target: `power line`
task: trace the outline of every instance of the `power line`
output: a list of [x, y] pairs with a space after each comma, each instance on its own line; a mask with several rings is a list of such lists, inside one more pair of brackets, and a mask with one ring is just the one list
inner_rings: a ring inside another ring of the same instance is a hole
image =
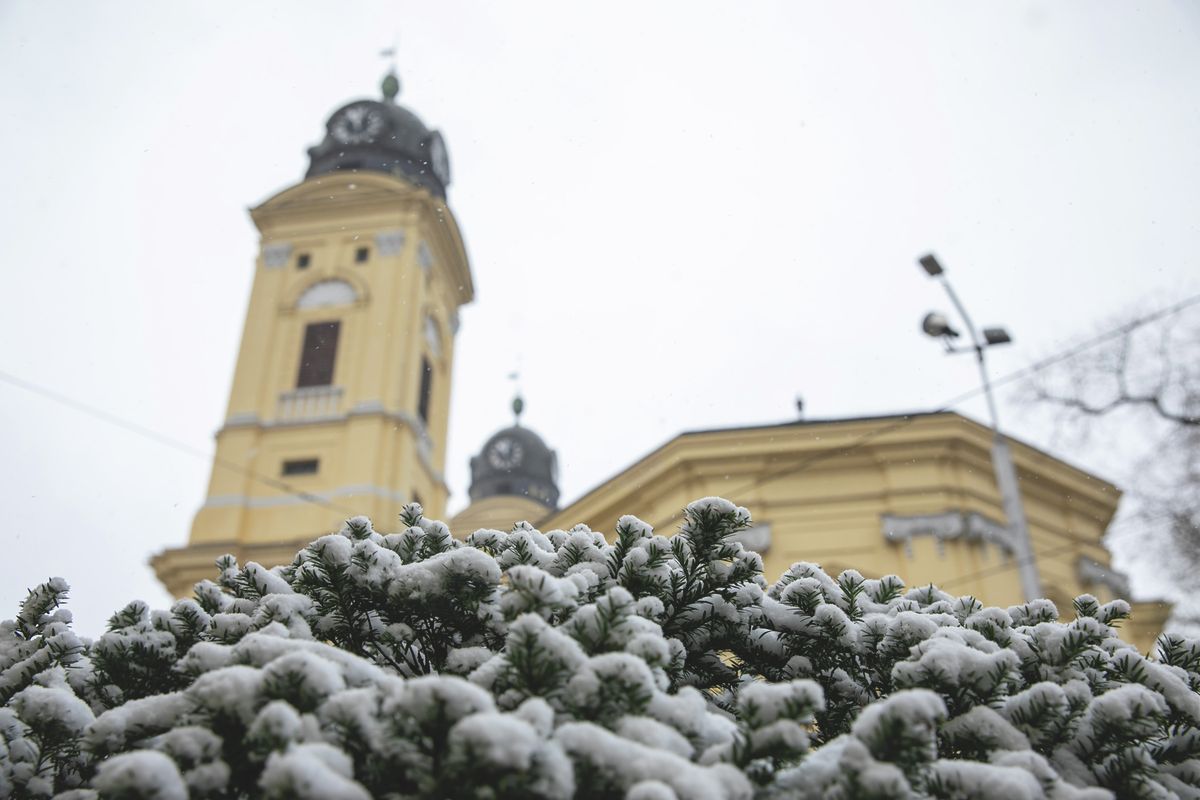
[[[1117, 326], [1079, 344], [1014, 371], [992, 381], [993, 388], [1010, 383], [1059, 363], [1066, 361], [1091, 348], [1130, 333], [1145, 325], [1172, 315], [1200, 302], [1200, 293], [1163, 308]], [[945, 403], [946, 410], [984, 392], [984, 387], [979, 386]]]
[[309, 503], [354, 516], [357, 511], [339, 505], [318, 495], [300, 490], [285, 481], [258, 473], [245, 466], [206, 452], [154, 430], [7, 372], [0, 369], [0, 380], [16, 387], [71, 408], [79, 412], [156, 442], [165, 446], [209, 462], [213, 465], [228, 469]]
[[1062, 545], [1035, 553], [1024, 559], [1018, 559], [1014, 558], [1011, 562], [987, 568], [963, 575], [956, 576], [939, 584], [939, 589], [949, 586], [999, 574], [1016, 569], [1027, 564], [1034, 563], [1039, 559], [1046, 558], [1077, 548], [1079, 544], [1075, 542]]
[[[0, 369], [0, 380], [7, 383], [168, 447], [240, 474], [308, 503], [351, 515], [359, 512], [312, 493], [301, 490], [286, 482], [254, 471], [245, 466], [203, 451], [174, 438]], [[1004, 385], [1071, 358], [1086, 350], [1200, 302], [1200, 293], [1111, 329], [1098, 336], [994, 380], [993, 386]], [[730, 492], [734, 495], [780, 477], [799, 473], [818, 462], [853, 452], [874, 439], [915, 422], [917, 418], [909, 415], [864, 434], [844, 448], [816, 453], [796, 464], [762, 475]], [[941, 404], [931, 413], [941, 413], [984, 392], [984, 386], [978, 386]]]
[[[1196, 294], [1176, 303], [1108, 330], [1094, 337], [992, 381], [993, 388], [1011, 383], [1074, 357], [1087, 350], [1135, 330], [1145, 325], [1176, 313], [1200, 302], [1200, 294]], [[873, 440], [890, 432], [908, 426], [917, 420], [918, 416], [904, 416], [888, 424], [865, 433], [843, 448], [818, 452], [807, 458], [778, 470], [760, 475], [728, 493], [735, 495], [775, 479], [799, 473], [818, 462], [847, 455]], [[978, 396], [987, 390], [982, 384], [942, 403], [930, 413], [943, 413], [968, 400]]]
[[[1172, 315], [1200, 302], [1200, 294], [1195, 294], [1176, 303], [1117, 326], [1079, 344], [1007, 374], [992, 382], [993, 387], [1005, 385], [1070, 359], [1096, 346], [1134, 331], [1143, 326]], [[844, 448], [819, 452], [797, 464], [763, 475], [730, 492], [734, 495], [780, 477], [796, 474], [821, 461], [838, 456], [844, 456], [882, 435], [916, 422], [916, 416], [905, 416], [891, 423], [867, 432]], [[1025, 560], [1015, 559], [1009, 563], [963, 576], [957, 576], [942, 583], [943, 587], [1013, 570], [1042, 558], [1050, 557], [1079, 547], [1078, 541], [1033, 554]], [[933, 413], [942, 413], [984, 392], [985, 388], [981, 385], [943, 402]], [[1107, 535], [1108, 539], [1121, 538], [1121, 535]]]

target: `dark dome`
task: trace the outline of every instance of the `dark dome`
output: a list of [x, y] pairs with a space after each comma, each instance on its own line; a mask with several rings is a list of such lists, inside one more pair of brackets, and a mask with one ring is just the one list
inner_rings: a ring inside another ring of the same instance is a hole
[[557, 481], [557, 456], [535, 432], [518, 424], [495, 433], [486, 443], [478, 456], [472, 457], [470, 463], [472, 479], [469, 495], [472, 502], [498, 495], [514, 495], [527, 497], [544, 505], [549, 509], [556, 509], [559, 496]]
[[329, 116], [323, 141], [308, 150], [311, 162], [305, 178], [346, 170], [367, 170], [399, 175], [444, 199], [450, 180], [448, 157], [444, 142], [439, 132], [429, 130], [417, 116], [386, 95], [384, 100], [357, 100], [342, 107]]

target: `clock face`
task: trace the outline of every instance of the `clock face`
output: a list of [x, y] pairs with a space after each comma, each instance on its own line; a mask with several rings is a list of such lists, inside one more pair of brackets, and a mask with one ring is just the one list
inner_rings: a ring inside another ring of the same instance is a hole
[[522, 445], [514, 439], [505, 437], [495, 441], [488, 451], [487, 457], [490, 464], [496, 469], [507, 470], [514, 468], [521, 463], [524, 454]]
[[430, 166], [434, 174], [442, 184], [449, 185], [450, 179], [448, 153], [444, 141], [439, 133], [435, 131], [430, 137], [427, 144]]
[[373, 141], [386, 131], [387, 124], [382, 111], [371, 104], [364, 103], [350, 106], [338, 113], [330, 122], [329, 130], [334, 139], [345, 144], [360, 144]]

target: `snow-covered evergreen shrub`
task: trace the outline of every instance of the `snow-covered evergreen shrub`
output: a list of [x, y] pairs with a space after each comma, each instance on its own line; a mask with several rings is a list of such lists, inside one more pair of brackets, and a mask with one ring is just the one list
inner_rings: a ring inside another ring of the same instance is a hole
[[730, 537], [750, 524], [746, 510], [710, 497], [689, 505], [681, 531], [667, 539], [633, 516], [621, 519], [612, 542], [585, 527], [543, 533], [522, 522], [509, 532], [481, 530], [460, 541], [414, 506], [406, 507], [401, 534], [379, 534], [361, 517], [306, 547], [289, 566], [272, 569], [220, 559], [218, 581], [197, 584], [194, 598], [157, 612], [136, 601], [112, 616], [106, 633], [90, 642], [71, 633], [65, 582], [56, 578], [30, 592], [17, 617], [0, 628], [0, 797], [119, 798], [629, 798], [1001, 798], [1200, 797], [1200, 642], [1164, 636], [1153, 659], [1143, 657], [1114, 634], [1129, 606], [1080, 597], [1069, 622], [1046, 600], [1001, 610], [927, 586], [908, 589], [894, 576], [868, 580], [852, 570], [832, 578], [814, 564], [796, 563], [771, 587], [763, 580], [761, 560]]

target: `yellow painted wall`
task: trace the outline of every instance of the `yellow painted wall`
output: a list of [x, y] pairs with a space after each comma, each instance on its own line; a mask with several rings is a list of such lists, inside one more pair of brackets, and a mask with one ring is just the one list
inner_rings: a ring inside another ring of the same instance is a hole
[[[443, 477], [456, 311], [474, 295], [469, 265], [455, 219], [443, 202], [401, 179], [377, 173], [340, 173], [310, 179], [273, 197], [250, 212], [263, 237], [225, 422], [217, 434], [217, 451], [206, 502], [196, 515], [188, 545], [158, 554], [152, 564], [171, 593], [184, 596], [199, 579], [213, 576], [212, 560], [224, 553], [270, 565], [283, 563], [311, 539], [336, 529], [347, 516], [366, 513], [384, 527], [416, 496], [433, 519], [443, 517], [448, 492]], [[718, 494], [745, 506], [772, 537], [763, 559], [771, 581], [797, 560], [818, 562], [832, 575], [851, 567], [870, 577], [895, 573], [911, 586], [935, 583], [956, 594], [972, 594], [988, 605], [1010, 605], [1021, 600], [1018, 573], [1009, 550], [991, 541], [918, 536], [901, 543], [884, 536], [888, 518], [971, 513], [1002, 526], [1005, 521], [990, 461], [991, 431], [955, 413], [801, 423], [683, 434], [548, 518], [535, 521], [544, 531], [584, 523], [610, 533], [621, 514], [636, 514], [664, 533], [673, 531], [687, 502]], [[1083, 591], [1111, 600], [1109, 586], [1084, 580], [1079, 567], [1081, 557], [1105, 567], [1110, 560], [1101, 540], [1120, 498], [1115, 487], [1033, 448], [1015, 442], [1013, 450], [1044, 591], [1067, 614], [1073, 597]], [[289, 417], [284, 400], [295, 388], [305, 324], [333, 320], [341, 323], [332, 391], [320, 413]], [[478, 526], [503, 527], [541, 512], [540, 506], [522, 498], [491, 498], [468, 508], [453, 521], [456, 535], [465, 536]], [[313, 285], [339, 279], [354, 287], [355, 302], [330, 307], [298, 308], [297, 303]], [[1162, 604], [1139, 604], [1126, 635], [1145, 651], [1170, 610]], [[429, 425], [419, 423], [417, 409], [422, 356], [435, 367]], [[319, 458], [318, 474], [286, 477], [280, 474], [285, 459]], [[371, 248], [367, 262], [355, 263], [358, 247]], [[309, 254], [310, 267], [296, 268], [301, 253]], [[425, 331], [436, 329], [436, 349]]]
[[[769, 527], [772, 542], [764, 554], [765, 575], [773, 582], [795, 561], [816, 562], [833, 575], [852, 567], [870, 578], [895, 573], [911, 586], [934, 583], [957, 595], [972, 595], [989, 605], [1009, 606], [1022, 600], [1018, 571], [1012, 555], [1003, 546], [986, 541], [915, 536], [906, 543], [889, 541], [884, 534], [884, 515], [906, 517], [973, 512], [1002, 525], [1005, 520], [990, 461], [991, 430], [959, 415], [945, 414], [807, 423], [683, 434], [538, 524], [542, 530], [566, 529], [581, 522], [610, 535], [621, 514], [635, 514], [668, 535], [676, 529], [687, 502], [717, 494], [747, 507], [757, 524]], [[1102, 538], [1119, 502], [1120, 492], [1112, 485], [1033, 448], [1013, 442], [1013, 450], [1044, 593], [1069, 617], [1073, 597], [1088, 591], [1104, 602], [1114, 597], [1107, 585], [1083, 581], [1078, 565], [1081, 556], [1109, 565]], [[1159, 632], [1169, 609], [1163, 604], [1138, 604], [1126, 635], [1145, 652]]]
[[[212, 575], [211, 558], [227, 551], [246, 559], [251, 551], [264, 553], [284, 542], [301, 544], [337, 528], [351, 514], [366, 514], [378, 521], [395, 520], [404, 504], [418, 496], [430, 515], [443, 515], [448, 492], [443, 477], [457, 308], [472, 299], [473, 287], [465, 250], [454, 217], [441, 200], [399, 178], [375, 173], [337, 173], [309, 179], [271, 198], [250, 213], [263, 236], [224, 426], [217, 432], [216, 456], [205, 504], [195, 517], [188, 545], [157, 555], [153, 566], [172, 594], [187, 594], [195, 581]], [[309, 399], [297, 400], [296, 385], [306, 324], [328, 321], [341, 323], [332, 386], [302, 391]], [[343, 281], [355, 289], [353, 302], [305, 309], [296, 305], [312, 286], [331, 280]], [[417, 411], [423, 356], [434, 367], [428, 425], [420, 421]], [[285, 460], [313, 458], [320, 462], [317, 474], [284, 476], [281, 469]], [[356, 262], [356, 250], [369, 248], [367, 261]], [[310, 257], [307, 269], [297, 266], [301, 253]]]

